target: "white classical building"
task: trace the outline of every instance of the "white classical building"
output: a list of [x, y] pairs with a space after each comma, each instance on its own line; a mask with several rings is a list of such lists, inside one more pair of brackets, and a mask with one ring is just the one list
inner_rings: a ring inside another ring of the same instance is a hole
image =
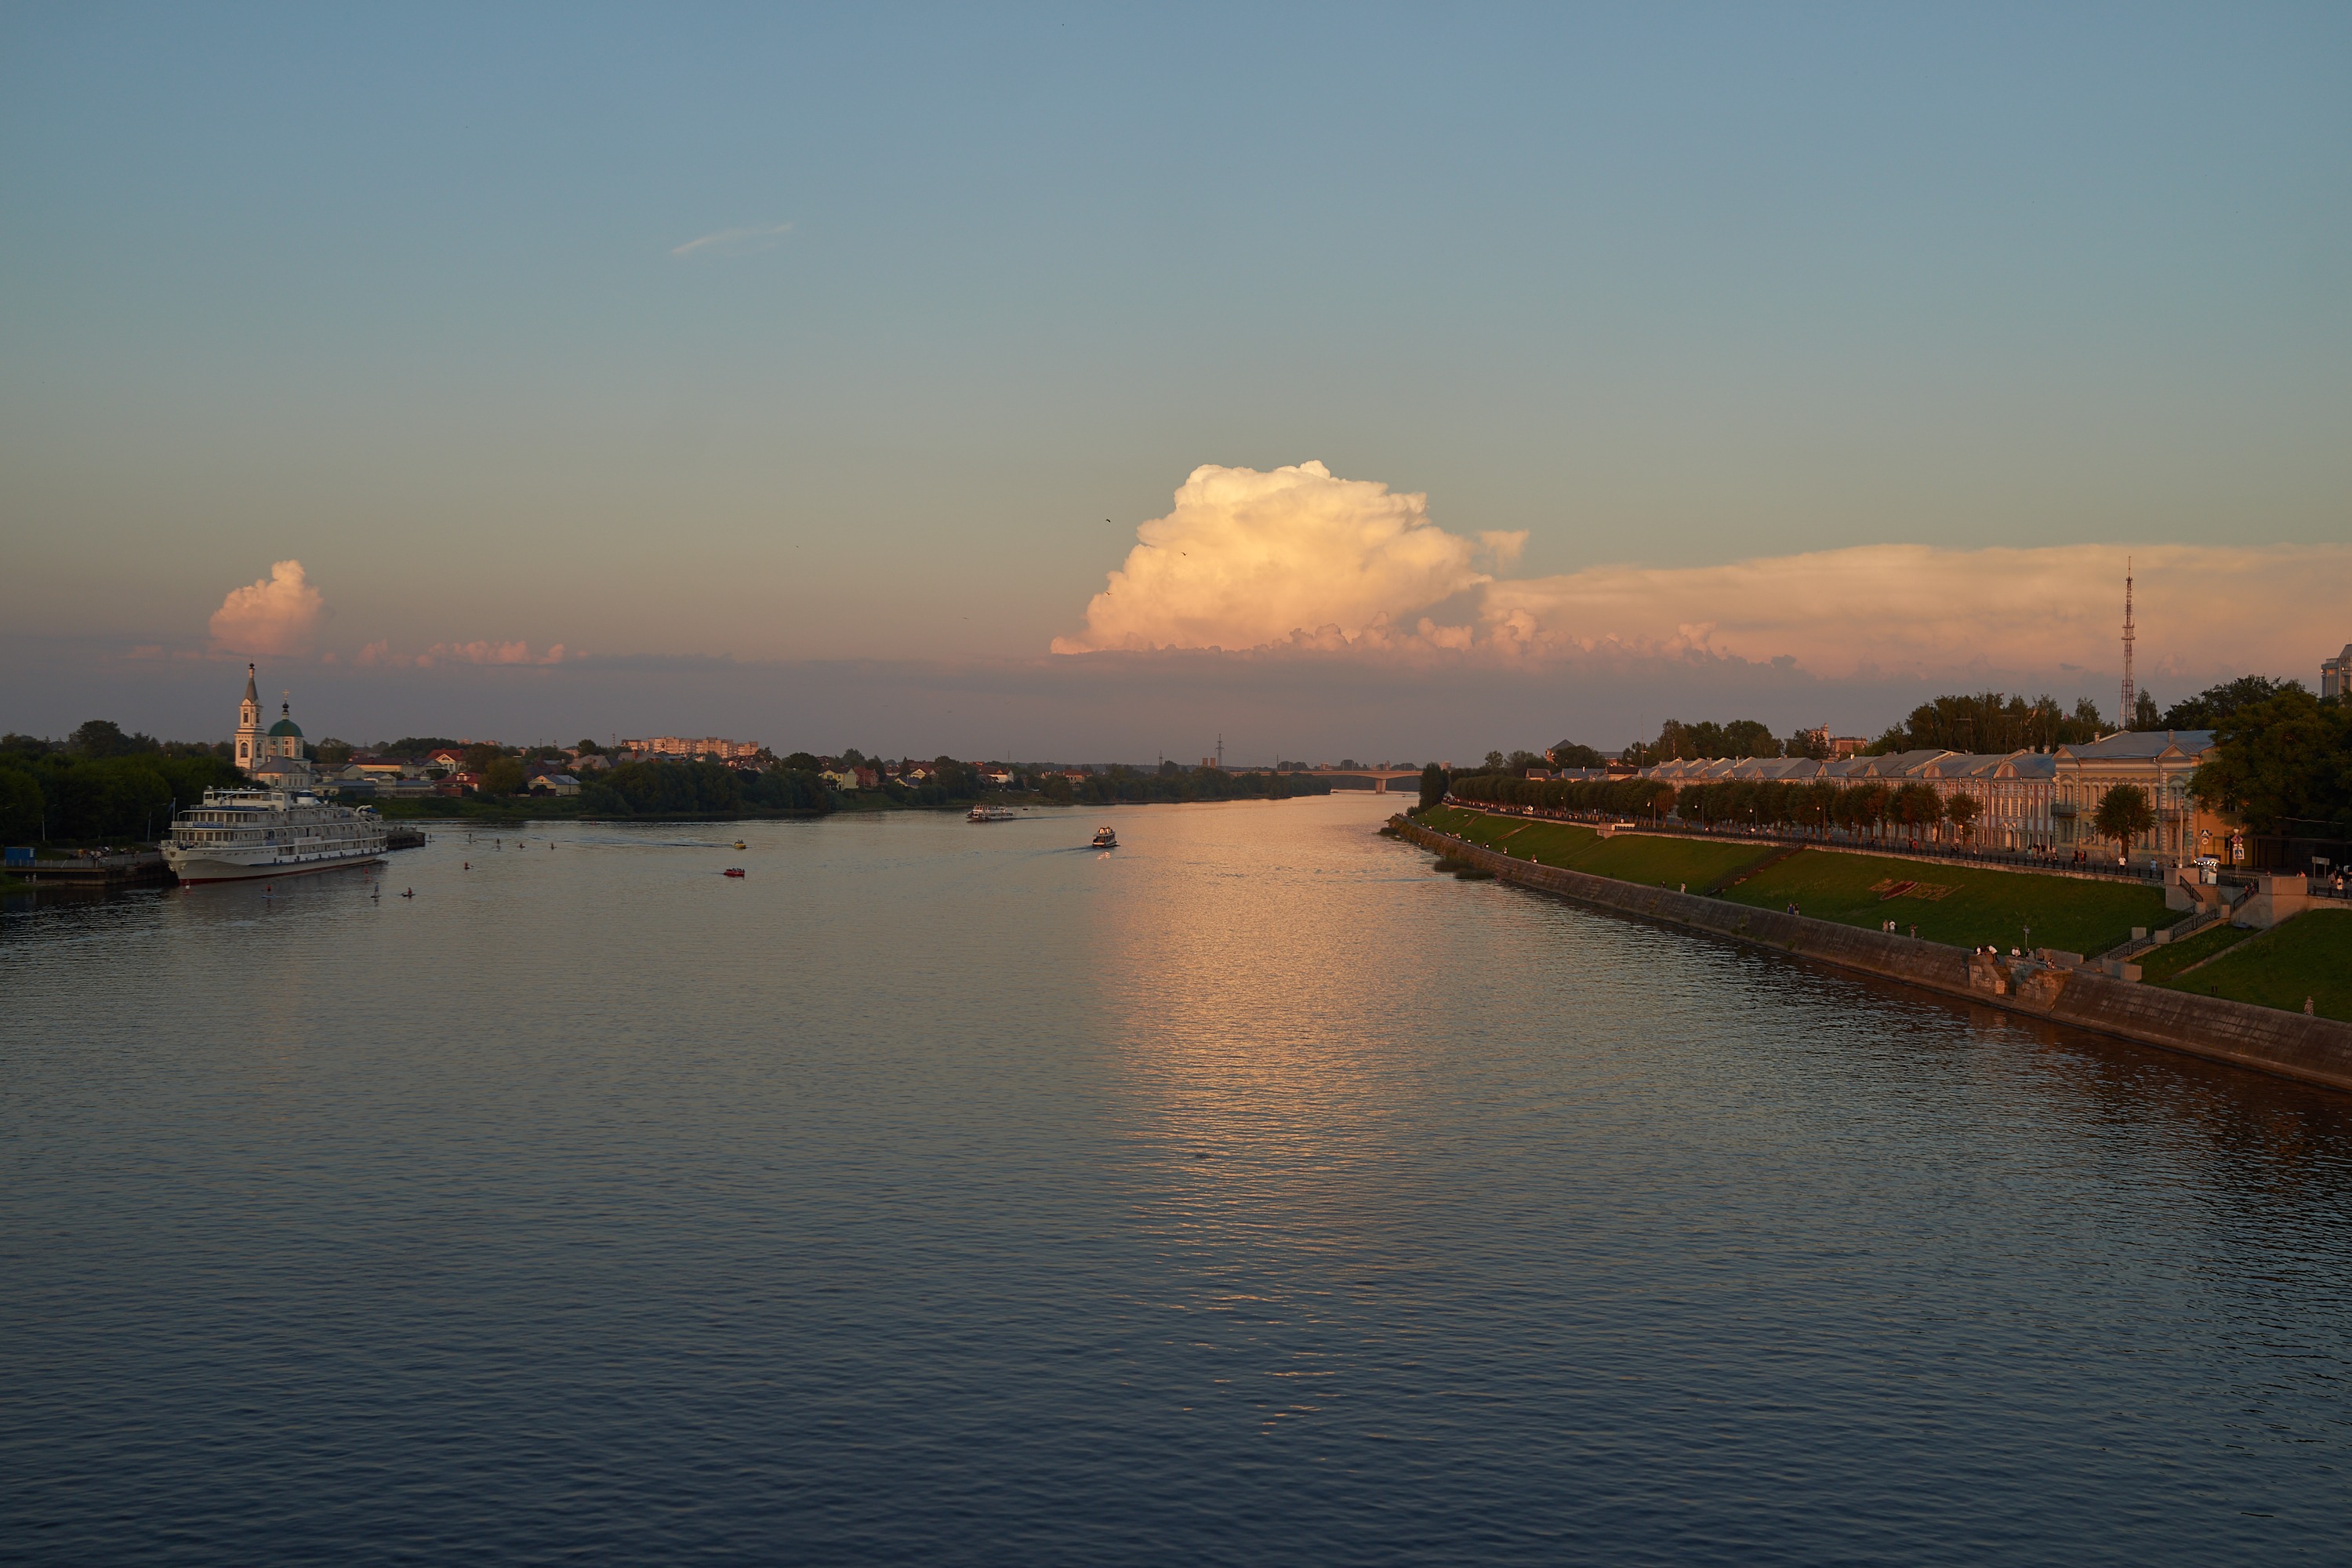
[[2134, 858], [2173, 859], [2231, 855], [2234, 821], [2200, 807], [2188, 795], [2188, 783], [2214, 741], [2210, 731], [2118, 732], [2094, 742], [2035, 751], [1973, 754], [1927, 750], [1820, 763], [1800, 758], [1670, 760], [1638, 775], [1675, 785], [1738, 779], [1831, 782], [1842, 786], [1878, 782], [1892, 789], [1917, 782], [1947, 800], [1965, 793], [1979, 804], [1973, 841], [1989, 848], [2015, 849], [2041, 846], [2096, 850], [2102, 842], [2093, 823], [2100, 798], [2117, 784], [2141, 787], [2157, 816], [2157, 826], [2130, 846]]

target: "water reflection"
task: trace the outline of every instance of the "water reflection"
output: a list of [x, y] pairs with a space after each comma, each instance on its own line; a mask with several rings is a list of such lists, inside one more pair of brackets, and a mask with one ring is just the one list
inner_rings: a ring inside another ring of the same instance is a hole
[[1374, 837], [1379, 802], [1330, 801], [1117, 811], [1118, 853], [1087, 848], [1097, 813], [989, 826], [898, 816], [725, 831], [588, 827], [519, 854], [448, 842], [394, 860], [415, 901], [370, 899], [365, 880], [128, 897], [5, 921], [4, 1360], [0, 1435], [45, 1510], [33, 1561], [610, 1557], [885, 1562], [1138, 1558], [1402, 1562], [1713, 1561], [2237, 1560], [2334, 1551], [2345, 1495], [2347, 1100], [1965, 1006], [1498, 886], [1432, 878], [1420, 853]]

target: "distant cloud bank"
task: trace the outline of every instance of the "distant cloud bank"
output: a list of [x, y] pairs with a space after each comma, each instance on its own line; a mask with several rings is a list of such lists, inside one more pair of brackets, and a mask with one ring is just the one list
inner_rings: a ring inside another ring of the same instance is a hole
[[508, 665], [550, 666], [590, 657], [586, 649], [570, 650], [562, 643], [552, 644], [541, 654], [534, 656], [526, 641], [497, 642], [478, 640], [462, 644], [436, 643], [423, 652], [412, 654], [394, 651], [387, 638], [364, 646], [353, 659], [360, 666], [428, 668], [437, 664]]
[[1969, 679], [2001, 671], [2102, 669], [2118, 662], [2125, 563], [2134, 563], [2142, 676], [2236, 669], [2294, 672], [2315, 661], [2315, 627], [2332, 624], [2352, 584], [2352, 544], [2252, 546], [2091, 544], [1965, 551], [1890, 543], [1680, 569], [1608, 564], [1544, 578], [1504, 579], [1475, 569], [1515, 561], [1526, 534], [1454, 535], [1429, 521], [1425, 496], [1393, 494], [1378, 482], [1336, 479], [1318, 462], [1263, 472], [1203, 466], [1176, 492], [1174, 510], [1139, 528], [1139, 543], [1087, 607], [1085, 632], [1052, 641], [1057, 655], [1209, 648], [1418, 659], [1442, 656], [1517, 664], [1710, 660], [1797, 667], [1822, 678]]

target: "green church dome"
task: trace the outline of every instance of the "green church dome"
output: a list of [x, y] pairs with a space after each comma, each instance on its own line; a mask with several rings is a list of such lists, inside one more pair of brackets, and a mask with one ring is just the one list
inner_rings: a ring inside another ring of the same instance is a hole
[[272, 726], [268, 731], [269, 736], [274, 737], [290, 736], [299, 738], [303, 736], [303, 731], [289, 718], [284, 718]]

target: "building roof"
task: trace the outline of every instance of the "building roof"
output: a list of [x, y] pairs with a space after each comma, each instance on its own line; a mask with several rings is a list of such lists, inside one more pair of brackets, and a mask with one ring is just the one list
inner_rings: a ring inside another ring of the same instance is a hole
[[1888, 778], [1910, 775], [1929, 763], [1954, 754], [1940, 749], [1920, 749], [1867, 758], [1859, 758], [1854, 776], [1872, 776]]
[[268, 734], [273, 737], [293, 736], [299, 739], [304, 733], [289, 717], [282, 719], [271, 726]]
[[2011, 759], [2015, 752], [1996, 753], [1951, 753], [1934, 760], [1919, 770], [1919, 776], [1948, 779], [1990, 776], [1998, 767]]
[[2150, 761], [2170, 754], [2183, 758], [2195, 757], [2212, 746], [2215, 732], [2210, 730], [2171, 731], [2125, 731], [2111, 735], [2093, 743], [2061, 746], [2056, 754], [2070, 759], [2086, 761]]

